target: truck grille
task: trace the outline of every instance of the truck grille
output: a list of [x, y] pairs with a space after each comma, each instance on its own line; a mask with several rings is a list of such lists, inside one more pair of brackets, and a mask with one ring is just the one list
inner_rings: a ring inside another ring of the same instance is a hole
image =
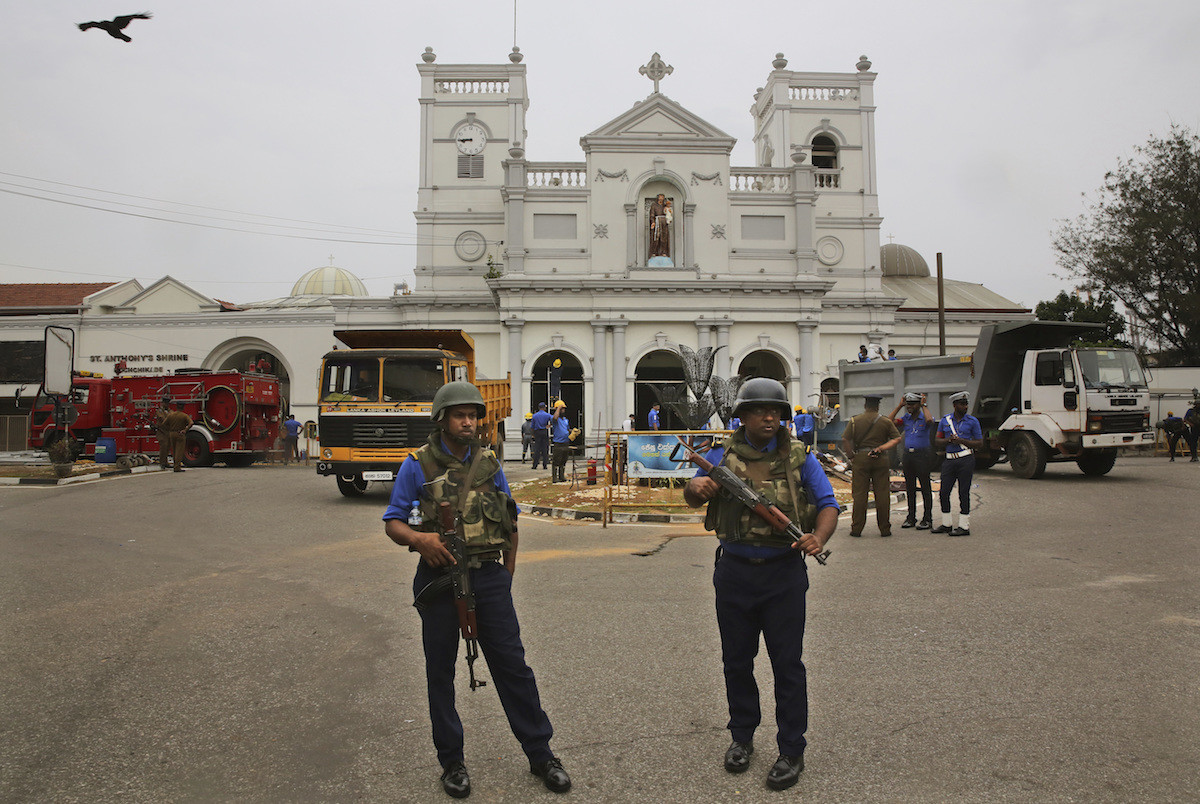
[[1120, 413], [1102, 413], [1102, 423], [1100, 432], [1106, 433], [1125, 432], [1140, 432], [1146, 428], [1143, 412], [1122, 412]]
[[321, 421], [319, 434], [322, 445], [332, 447], [361, 447], [371, 448], [420, 447], [435, 429], [434, 423], [422, 418], [384, 419], [376, 418], [328, 417]]

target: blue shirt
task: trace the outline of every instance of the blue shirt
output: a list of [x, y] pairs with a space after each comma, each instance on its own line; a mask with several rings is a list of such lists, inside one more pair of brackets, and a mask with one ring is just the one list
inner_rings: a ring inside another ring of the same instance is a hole
[[[809, 503], [820, 509], [831, 508], [841, 511], [828, 478], [818, 460], [808, 457], [801, 466], [801, 485], [807, 495]], [[733, 554], [749, 558], [767, 558], [780, 555], [791, 549], [726, 541], [722, 545], [722, 549]], [[719, 466], [726, 450], [722, 447], [717, 447], [707, 452], [706, 459], [715, 466]], [[759, 451], [764, 452], [774, 451], [777, 446], [777, 438], [773, 438]], [[699, 468], [694, 477], [707, 476], [707, 472]]]
[[564, 444], [569, 442], [570, 423], [567, 417], [561, 415], [557, 418], [551, 420], [552, 424], [552, 441], [556, 444]]
[[286, 429], [287, 437], [297, 438], [304, 426], [297, 420], [293, 419], [289, 419], [284, 421], [284, 426]]
[[654, 430], [659, 429], [659, 413], [656, 409], [651, 409], [648, 415], [648, 421], [649, 429]]
[[[968, 414], [959, 419], [952, 415], [944, 417], [939, 421], [937, 433], [944, 438], [953, 434], [948, 423], [953, 420], [954, 433], [955, 431], [960, 439], [983, 439], [980, 422], [974, 417]], [[957, 453], [970, 448], [962, 444], [947, 444], [947, 457], [954, 457]]]
[[798, 435], [814, 431], [814, 419], [812, 415], [805, 413], [800, 413], [795, 415], [793, 421], [795, 431]]
[[932, 450], [930, 436], [933, 425], [932, 421], [927, 421], [922, 410], [915, 414], [907, 413], [896, 421], [904, 433], [904, 445], [906, 449], [915, 449]]
[[[397, 473], [390, 501], [382, 518], [385, 521], [391, 519], [400, 519], [407, 522], [413, 502], [425, 496], [423, 487], [427, 479], [419, 461], [414, 454], [410, 454]], [[493, 477], [496, 488], [511, 497], [511, 490], [501, 467]], [[470, 450], [463, 461], [469, 465], [472, 458]], [[443, 439], [442, 448], [449, 452]]]
[[538, 410], [533, 416], [531, 420], [534, 431], [545, 430], [551, 418], [551, 414], [544, 410]]

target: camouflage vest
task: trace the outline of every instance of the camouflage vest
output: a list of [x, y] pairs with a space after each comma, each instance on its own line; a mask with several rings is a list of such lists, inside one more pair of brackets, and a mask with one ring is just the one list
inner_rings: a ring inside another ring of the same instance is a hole
[[[815, 524], [817, 510], [808, 500], [801, 481], [801, 468], [806, 459], [807, 449], [804, 444], [789, 437], [781, 430], [778, 436], [778, 448], [772, 452], [761, 452], [745, 441], [745, 428], [740, 428], [726, 443], [722, 464], [775, 505], [805, 532], [811, 532]], [[715, 532], [720, 539], [769, 546], [790, 546], [791, 538], [777, 532], [766, 522], [723, 490], [709, 502], [704, 528]], [[787, 478], [788, 472], [792, 475], [799, 512], [794, 505]]]
[[[494, 477], [500, 469], [500, 464], [494, 453], [477, 444], [474, 448], [484, 450], [476, 470], [472, 488], [465, 496], [462, 514], [464, 536], [469, 554], [511, 549], [511, 536], [514, 526], [507, 495], [495, 487]], [[423, 519], [422, 531], [438, 532], [438, 513], [441, 502], [448, 502], [455, 510], [459, 504], [462, 484], [466, 481], [470, 466], [447, 452], [441, 445], [441, 432], [436, 430], [415, 454], [427, 481], [421, 496], [420, 508]]]

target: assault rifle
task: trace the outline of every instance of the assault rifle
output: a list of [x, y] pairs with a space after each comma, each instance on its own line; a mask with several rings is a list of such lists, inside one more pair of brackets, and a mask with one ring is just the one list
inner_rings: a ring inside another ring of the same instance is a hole
[[475, 596], [472, 588], [465, 541], [461, 531], [461, 518], [456, 515], [448, 502], [441, 502], [438, 512], [440, 534], [443, 542], [456, 561], [449, 569], [449, 575], [461, 633], [465, 643], [471, 691], [487, 683], [476, 679], [473, 668], [474, 662], [479, 657]]
[[[795, 542], [799, 542], [803, 535], [801, 529], [761, 493], [754, 490], [725, 466], [716, 466], [698, 453], [681, 436], [676, 435], [679, 442], [671, 452], [670, 460], [678, 462], [677, 454], [681, 445], [686, 451], [685, 459], [695, 464], [703, 470], [735, 499], [750, 509], [777, 531], [789, 537]], [[813, 556], [820, 564], [825, 565], [831, 551], [827, 549]]]

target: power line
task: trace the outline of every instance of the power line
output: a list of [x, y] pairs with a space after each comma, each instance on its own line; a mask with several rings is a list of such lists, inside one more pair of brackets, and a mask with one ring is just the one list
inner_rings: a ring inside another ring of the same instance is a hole
[[[206, 206], [136, 195], [28, 176], [8, 172], [0, 171], [0, 175], [75, 189], [147, 201], [225, 213], [300, 223], [332, 228], [353, 230], [399, 236], [406, 236], [410, 233], [397, 232], [389, 230], [340, 225], [253, 213]], [[43, 192], [53, 192], [48, 189]]]

